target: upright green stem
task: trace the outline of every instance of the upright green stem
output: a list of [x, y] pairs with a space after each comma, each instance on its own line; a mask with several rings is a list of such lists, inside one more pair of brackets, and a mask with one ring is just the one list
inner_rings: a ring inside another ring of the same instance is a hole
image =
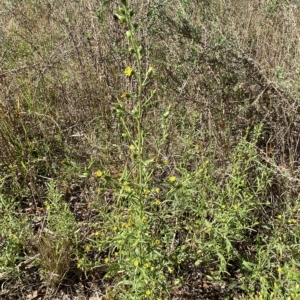
[[[139, 188], [139, 196], [140, 204], [142, 204], [142, 197], [143, 175], [143, 139], [142, 116], [142, 102], [143, 80], [142, 75], [141, 56], [140, 51], [134, 34], [130, 34], [130, 42], [134, 51], [136, 58], [137, 63], [138, 85], [137, 102], [138, 100], [137, 106], [138, 104], [138, 112], [136, 120], [137, 120], [138, 147], [137, 151], [139, 176], [138, 184]], [[130, 32], [133, 33], [135, 29], [131, 22], [130, 17], [128, 23], [130, 30]]]

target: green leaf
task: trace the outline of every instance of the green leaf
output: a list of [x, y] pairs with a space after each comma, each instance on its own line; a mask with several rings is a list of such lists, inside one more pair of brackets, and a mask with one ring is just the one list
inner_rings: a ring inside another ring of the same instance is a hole
[[250, 262], [244, 261], [243, 262], [242, 264], [247, 270], [252, 271], [255, 266], [256, 265]]
[[200, 264], [202, 263], [202, 259], [198, 259], [197, 261], [196, 259], [195, 266], [201, 265]]

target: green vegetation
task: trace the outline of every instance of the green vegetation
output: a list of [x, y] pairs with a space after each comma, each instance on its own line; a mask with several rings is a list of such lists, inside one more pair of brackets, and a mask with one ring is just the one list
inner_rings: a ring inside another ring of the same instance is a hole
[[300, 299], [300, 264], [299, 260], [300, 218], [299, 186], [300, 76], [300, 6], [297, 1], [272, 0], [210, 1], [181, 0], [137, 1], [33, 1], [6, 0], [0, 3], [0, 230], [0, 299], [57, 299], [82, 297], [93, 299]]

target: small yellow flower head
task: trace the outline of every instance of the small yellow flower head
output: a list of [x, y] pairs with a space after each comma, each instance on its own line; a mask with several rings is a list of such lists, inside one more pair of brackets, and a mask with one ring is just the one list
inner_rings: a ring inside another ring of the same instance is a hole
[[176, 177], [174, 176], [170, 176], [169, 179], [170, 182], [173, 183], [176, 181]]
[[150, 194], [150, 190], [146, 189], [145, 188], [144, 193], [145, 195], [149, 195]]
[[143, 223], [146, 223], [147, 222], [147, 218], [148, 217], [144, 216], [142, 218]]
[[277, 217], [278, 219], [282, 219], [282, 215], [278, 215]]
[[109, 263], [109, 261], [110, 261], [108, 257], [107, 256], [104, 260], [105, 263]]
[[79, 261], [77, 264], [77, 268], [81, 268], [82, 266], [82, 265]]
[[174, 270], [173, 269], [169, 267], [168, 270], [169, 273], [172, 274], [174, 273]]
[[49, 204], [47, 202], [46, 209], [48, 211], [50, 211], [51, 208]]
[[91, 247], [90, 249], [90, 245], [86, 245], [85, 250], [86, 252], [90, 251]]
[[236, 210], [238, 209], [238, 205], [234, 205], [233, 207], [235, 211]]
[[283, 272], [282, 268], [279, 267], [277, 270], [279, 274], [282, 274]]
[[128, 93], [124, 92], [121, 94], [121, 98], [129, 98], [130, 96]]
[[147, 296], [151, 295], [151, 291], [149, 290], [147, 290], [146, 293]]
[[129, 77], [133, 75], [133, 69], [132, 68], [128, 66], [127, 68], [126, 66], [126, 69], [124, 71], [125, 76]]
[[152, 66], [150, 66], [146, 74], [146, 76], [149, 76], [153, 73], [154, 69]]
[[156, 241], [155, 239], [155, 243], [156, 245], [160, 245], [160, 240], [157, 239]]
[[145, 263], [144, 266], [145, 269], [149, 268], [149, 264], [147, 263]]
[[114, 226], [113, 229], [113, 231], [117, 231], [118, 230], [117, 226]]
[[135, 149], [134, 145], [131, 144], [129, 147], [129, 149], [133, 151]]
[[115, 252], [114, 255], [117, 256], [119, 255], [119, 252]]
[[94, 171], [94, 176], [99, 177], [97, 178], [102, 177], [103, 174], [102, 171], [98, 170], [95, 172]]
[[99, 236], [100, 235], [99, 231], [96, 231], [95, 234], [95, 236]]
[[130, 221], [124, 225], [126, 226], [124, 227], [128, 228], [132, 226], [134, 224]]
[[131, 191], [131, 187], [129, 186], [125, 186], [124, 190], [126, 191], [124, 192], [130, 193]]
[[161, 203], [161, 201], [157, 199], [155, 202], [155, 205], [159, 206]]
[[124, 188], [125, 192], [129, 193], [130, 191], [131, 193], [131, 189], [130, 186], [125, 186]]
[[138, 259], [137, 261], [136, 259], [133, 263], [135, 267], [138, 267], [139, 263]]

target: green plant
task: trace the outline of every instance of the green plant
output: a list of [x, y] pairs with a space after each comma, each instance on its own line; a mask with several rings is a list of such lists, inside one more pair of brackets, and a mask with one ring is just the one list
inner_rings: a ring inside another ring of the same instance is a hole
[[76, 1], [24, 1], [8, 0], [0, 3], [1, 46], [0, 95], [0, 173], [2, 184], [0, 203], [0, 296], [32, 298], [41, 285], [47, 288], [47, 297], [72, 298], [69, 286], [74, 286], [78, 294], [103, 292], [108, 299], [160, 299], [211, 298], [217, 295], [221, 299], [299, 299], [299, 289], [299, 152], [299, 10], [296, 1], [222, 1], [142, 0], [102, 1], [100, 6], [94, 0]]
[[[14, 272], [17, 278], [18, 273], [17, 264], [22, 260], [21, 253], [24, 248], [26, 244], [26, 236], [30, 233], [30, 229], [28, 221], [28, 218], [20, 218], [19, 214], [16, 212], [16, 208], [20, 205], [13, 199], [9, 198], [0, 191], [0, 214], [1, 218], [0, 227], [0, 241], [1, 245], [0, 256], [0, 273], [2, 273], [10, 271]], [[2, 181], [1, 185], [4, 183]]]
[[62, 283], [66, 275], [72, 267], [72, 256], [75, 252], [76, 243], [78, 239], [76, 232], [76, 222], [67, 204], [63, 200], [53, 181], [48, 184], [48, 196], [45, 202], [45, 207], [47, 211], [47, 225], [43, 228], [39, 238], [34, 243], [40, 255], [39, 260], [41, 267], [42, 278], [50, 288], [55, 288]]

